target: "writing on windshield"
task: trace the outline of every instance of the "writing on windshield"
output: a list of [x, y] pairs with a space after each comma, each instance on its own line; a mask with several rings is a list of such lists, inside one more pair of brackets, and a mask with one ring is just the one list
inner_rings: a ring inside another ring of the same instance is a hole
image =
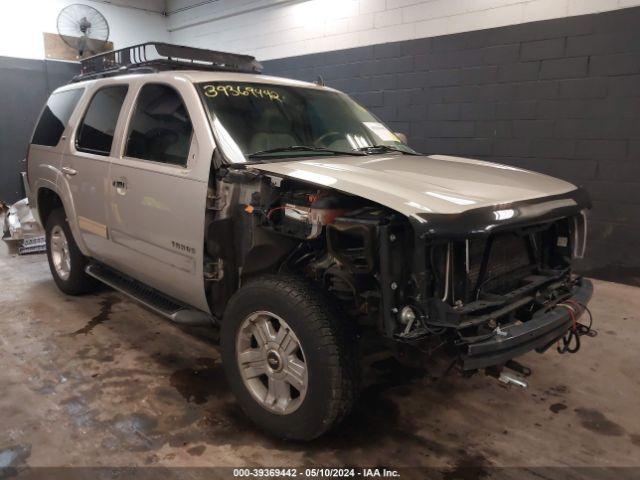
[[346, 95], [323, 87], [281, 85], [277, 84], [236, 82], [207, 82], [199, 85], [202, 96], [211, 114], [216, 132], [221, 139], [221, 145], [228, 157], [233, 157], [232, 162], [243, 162], [259, 153], [264, 156], [266, 152], [270, 156], [295, 157], [321, 152], [328, 155], [361, 150], [376, 146], [386, 146], [398, 150], [413, 151], [405, 145], [377, 118]]

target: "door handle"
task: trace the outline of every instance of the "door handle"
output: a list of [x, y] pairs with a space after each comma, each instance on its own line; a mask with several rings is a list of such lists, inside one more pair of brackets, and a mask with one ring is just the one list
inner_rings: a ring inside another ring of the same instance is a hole
[[112, 181], [112, 186], [116, 188], [117, 193], [124, 195], [126, 192], [127, 188], [127, 184], [125, 180], [126, 179], [118, 179]]
[[68, 167], [64, 166], [66, 167], [62, 167], [62, 171], [64, 174], [72, 176], [77, 174], [78, 172], [78, 171], [72, 168]]

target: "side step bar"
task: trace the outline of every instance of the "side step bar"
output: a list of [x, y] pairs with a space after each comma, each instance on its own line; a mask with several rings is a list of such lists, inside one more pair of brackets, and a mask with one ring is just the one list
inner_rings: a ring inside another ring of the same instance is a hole
[[121, 292], [144, 305], [150, 309], [176, 323], [193, 326], [200, 325], [210, 326], [217, 323], [214, 317], [202, 311], [186, 306], [154, 289], [106, 266], [96, 263], [90, 263], [85, 269], [86, 273], [112, 288]]

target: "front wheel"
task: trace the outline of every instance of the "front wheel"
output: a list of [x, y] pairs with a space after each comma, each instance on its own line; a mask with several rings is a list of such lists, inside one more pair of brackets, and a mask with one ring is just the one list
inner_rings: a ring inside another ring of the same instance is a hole
[[305, 282], [295, 277], [271, 275], [258, 278], [242, 287], [232, 298], [225, 313], [221, 333], [221, 347], [224, 368], [231, 387], [245, 413], [260, 427], [282, 438], [297, 440], [308, 440], [318, 437], [334, 426], [350, 411], [356, 392], [356, 364], [354, 356], [354, 342], [338, 315], [331, 309], [328, 299]]

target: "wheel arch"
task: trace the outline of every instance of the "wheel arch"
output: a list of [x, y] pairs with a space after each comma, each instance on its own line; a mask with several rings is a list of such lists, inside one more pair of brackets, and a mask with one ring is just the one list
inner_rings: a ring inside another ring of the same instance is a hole
[[58, 193], [47, 187], [41, 187], [37, 193], [37, 210], [40, 222], [43, 227], [46, 227], [47, 222], [51, 212], [57, 208], [64, 208], [62, 200]]
[[40, 222], [43, 228], [46, 228], [46, 224], [49, 217], [54, 210], [61, 207], [65, 212], [70, 229], [76, 243], [79, 249], [84, 256], [89, 256], [89, 251], [85, 244], [79, 229], [76, 216], [75, 211], [71, 202], [65, 202], [65, 197], [56, 189], [47, 186], [43, 186], [38, 188], [36, 195], [36, 208]]

